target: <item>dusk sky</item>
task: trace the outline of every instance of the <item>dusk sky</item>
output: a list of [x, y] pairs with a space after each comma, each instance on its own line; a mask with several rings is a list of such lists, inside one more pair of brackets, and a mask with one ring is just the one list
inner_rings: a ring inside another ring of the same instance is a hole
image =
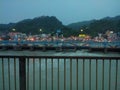
[[119, 15], [120, 15], [120, 0], [0, 0], [0, 23], [5, 24], [12, 22], [16, 22], [20, 21], [24, 19], [32, 19], [36, 17], [43, 16], [56, 16], [62, 23], [66, 25], [72, 23], [80, 21], [95, 19], [98, 19], [109, 16], [112, 17]]

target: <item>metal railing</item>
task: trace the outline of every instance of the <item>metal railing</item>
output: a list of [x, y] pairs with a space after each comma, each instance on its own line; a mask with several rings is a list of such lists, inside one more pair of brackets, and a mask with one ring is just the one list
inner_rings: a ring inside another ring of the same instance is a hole
[[120, 57], [99, 57], [73, 56], [0, 56], [0, 90], [120, 90]]

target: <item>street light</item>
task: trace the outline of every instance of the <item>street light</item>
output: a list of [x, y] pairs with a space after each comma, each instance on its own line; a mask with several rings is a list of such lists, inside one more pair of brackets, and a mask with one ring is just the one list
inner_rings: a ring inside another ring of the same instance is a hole
[[40, 33], [41, 36], [42, 34], [42, 29], [39, 29]]
[[42, 29], [40, 29], [40, 32], [42, 32]]
[[83, 32], [83, 29], [81, 29], [81, 32]]
[[13, 27], [12, 31], [16, 31], [15, 27], [14, 29]]
[[113, 34], [113, 31], [110, 31], [111, 34]]

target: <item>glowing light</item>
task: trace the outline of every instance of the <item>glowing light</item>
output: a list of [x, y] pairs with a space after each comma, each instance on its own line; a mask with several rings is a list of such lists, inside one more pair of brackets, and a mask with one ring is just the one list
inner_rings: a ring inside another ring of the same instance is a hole
[[2, 41], [2, 38], [0, 38], [0, 41]]
[[83, 38], [87, 35], [83, 34], [79, 34], [80, 35], [78, 36]]
[[114, 31], [110, 31], [111, 35], [113, 32]]
[[83, 32], [83, 29], [81, 29], [81, 32]]
[[40, 33], [42, 30], [43, 29], [40, 29]]
[[34, 38], [29, 39], [32, 41], [34, 41]]
[[12, 30], [15, 31], [17, 30], [13, 28]]

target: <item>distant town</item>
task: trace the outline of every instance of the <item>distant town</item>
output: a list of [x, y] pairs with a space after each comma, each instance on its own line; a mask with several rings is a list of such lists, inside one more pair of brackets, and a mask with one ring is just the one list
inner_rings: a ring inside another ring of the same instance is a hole
[[[72, 40], [85, 42], [83, 41], [92, 41], [90, 40], [97, 42], [107, 42], [120, 41], [120, 32], [115, 33], [114, 31], [110, 31], [108, 30], [104, 33], [98, 33], [98, 36], [94, 37], [93, 37], [89, 35], [84, 34], [80, 34], [77, 36], [64, 37], [64, 33], [57, 32], [54, 34], [49, 34], [43, 33], [36, 35], [28, 34], [28, 35], [24, 33], [18, 32], [15, 31], [15, 29], [11, 29], [13, 30], [12, 32], [4, 33], [0, 35], [0, 41], [6, 40], [11, 41], [33, 41], [31, 42], [36, 41], [54, 41], [58, 40], [63, 41], [67, 41]], [[81, 32], [83, 31], [81, 28]], [[41, 29], [40, 29], [41, 31], [43, 30]]]

